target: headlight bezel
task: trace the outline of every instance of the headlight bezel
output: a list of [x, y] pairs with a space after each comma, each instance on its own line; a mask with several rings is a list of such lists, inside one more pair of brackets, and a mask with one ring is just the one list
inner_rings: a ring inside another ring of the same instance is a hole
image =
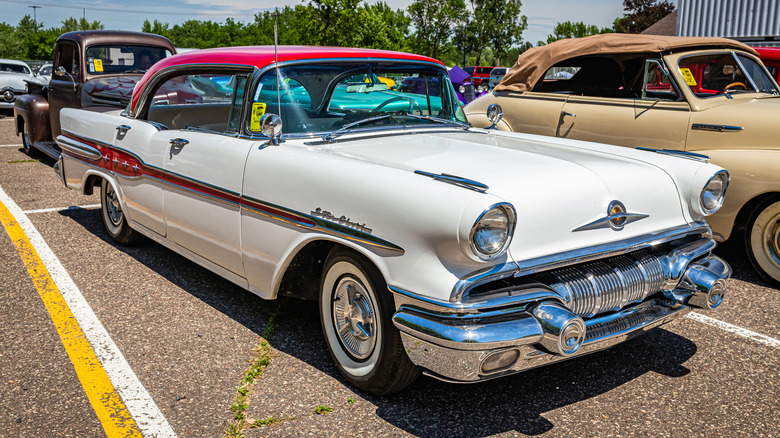
[[[698, 197], [697, 196], [699, 211], [705, 216], [709, 216], [717, 212], [722, 206], [725, 200], [725, 196], [730, 182], [730, 175], [727, 170], [722, 169], [710, 177], [704, 185], [701, 190]], [[706, 189], [710, 186], [710, 184], [717, 179], [722, 179], [722, 188], [717, 200], [715, 207], [708, 208], [706, 207], [704, 198], [706, 193], [712, 193]]]
[[[491, 205], [480, 214], [473, 224], [469, 233], [469, 247], [476, 258], [482, 261], [491, 261], [496, 259], [505, 254], [512, 240], [514, 232], [516, 228], [516, 219], [517, 217], [515, 208], [509, 203], [503, 202]], [[499, 249], [491, 253], [483, 251], [477, 244], [476, 234], [479, 230], [480, 223], [494, 210], [501, 210], [506, 217], [507, 225], [506, 236]]]

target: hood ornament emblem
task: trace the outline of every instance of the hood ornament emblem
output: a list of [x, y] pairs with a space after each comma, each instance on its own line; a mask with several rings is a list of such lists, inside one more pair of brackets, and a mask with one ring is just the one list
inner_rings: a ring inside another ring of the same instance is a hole
[[622, 230], [626, 224], [640, 220], [650, 216], [646, 214], [628, 213], [623, 203], [614, 199], [609, 205], [607, 209], [607, 216], [588, 223], [572, 230], [574, 232], [602, 228], [609, 227], [617, 231]]

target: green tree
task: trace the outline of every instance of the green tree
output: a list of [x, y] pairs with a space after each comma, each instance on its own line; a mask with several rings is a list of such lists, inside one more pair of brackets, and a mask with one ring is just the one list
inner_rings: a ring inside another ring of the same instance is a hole
[[610, 28], [603, 28], [599, 29], [596, 25], [587, 25], [582, 22], [573, 22], [567, 21], [562, 23], [559, 22], [555, 27], [552, 34], [547, 36], [547, 42], [548, 44], [561, 39], [574, 38], [579, 38], [592, 35], [615, 32]]
[[407, 37], [411, 20], [405, 15], [403, 10], [394, 10], [382, 1], [371, 5], [367, 5], [357, 11], [358, 20], [363, 25], [358, 27], [353, 38], [354, 46], [359, 47], [401, 51], [407, 48]]
[[465, 19], [465, 5], [464, 0], [414, 0], [407, 10], [416, 29], [415, 38], [415, 51], [422, 54], [436, 58], [441, 47], [448, 42], [450, 37], [453, 33], [455, 26]]
[[0, 58], [22, 58], [25, 52], [25, 48], [23, 40], [17, 35], [17, 31], [15, 27], [4, 22], [0, 23]]
[[514, 45], [522, 42], [522, 33], [527, 27], [527, 17], [519, 14], [522, 5], [520, 0], [488, 0], [493, 2], [496, 7], [493, 14], [494, 25], [488, 27], [486, 33], [488, 39], [497, 59], [496, 66], [505, 58], [508, 50]]
[[624, 17], [616, 19], [614, 23], [614, 29], [616, 32], [629, 33], [640, 33], [663, 18], [676, 9], [672, 3], [665, 1], [656, 2], [656, 0], [624, 0], [623, 3], [625, 12]]
[[67, 19], [62, 22], [63, 26], [59, 29], [61, 33], [72, 31], [85, 30], [102, 30], [106, 27], [98, 21], [90, 21], [83, 18], [76, 19], [72, 17]]
[[356, 30], [363, 24], [358, 21], [358, 16], [355, 12], [362, 0], [310, 0], [309, 4], [315, 12], [312, 20], [314, 35], [317, 40], [316, 45], [337, 46], [352, 46], [353, 41]]

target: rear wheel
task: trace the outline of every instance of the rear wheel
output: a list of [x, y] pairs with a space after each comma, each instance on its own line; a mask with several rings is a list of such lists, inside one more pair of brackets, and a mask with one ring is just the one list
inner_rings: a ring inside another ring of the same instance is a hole
[[771, 283], [780, 284], [780, 197], [774, 197], [763, 202], [754, 209], [748, 220], [745, 235], [746, 250], [751, 262], [761, 276]]
[[103, 179], [101, 183], [101, 207], [103, 222], [106, 230], [111, 238], [116, 242], [122, 245], [132, 245], [136, 243], [140, 240], [140, 235], [128, 225], [127, 220], [123, 213], [118, 195], [115, 190], [114, 186], [107, 180]]
[[420, 372], [409, 359], [404, 350], [400, 334], [391, 321], [394, 310], [393, 300], [381, 275], [373, 265], [355, 252], [343, 249], [335, 249], [328, 257], [322, 277], [320, 299], [320, 315], [322, 327], [331, 356], [342, 375], [354, 385], [364, 391], [377, 395], [385, 395], [400, 391], [412, 383]]

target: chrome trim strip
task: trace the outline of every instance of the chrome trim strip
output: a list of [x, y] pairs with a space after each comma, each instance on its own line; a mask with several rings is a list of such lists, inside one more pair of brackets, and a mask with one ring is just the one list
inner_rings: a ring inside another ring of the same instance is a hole
[[698, 130], [716, 132], [739, 132], [743, 130], [743, 127], [739, 126], [724, 125], [708, 124], [699, 123], [695, 123], [691, 125], [691, 130]]
[[71, 153], [90, 160], [96, 161], [102, 158], [100, 151], [96, 148], [92, 146], [66, 137], [62, 135], [57, 135], [56, 142], [62, 150], [66, 150]]
[[420, 170], [415, 170], [414, 173], [432, 178], [434, 180], [449, 183], [464, 188], [482, 193], [489, 189], [489, 186], [480, 182], [462, 177], [446, 174], [436, 174]]
[[[745, 75], [748, 79], [751, 85], [755, 91], [760, 91], [756, 83], [751, 74], [749, 74], [747, 70], [737, 54], [733, 49], [731, 52], [732, 56], [735, 60], [741, 69], [741, 70]], [[763, 65], [763, 62], [758, 63]], [[774, 75], [770, 75], [770, 77], [772, 76]]]
[[708, 162], [711, 158], [706, 155], [683, 151], [667, 149], [657, 149], [642, 147], [637, 147], [634, 149], [640, 150], [654, 152], [682, 158], [686, 158], [698, 161], [704, 162]]
[[649, 217], [649, 214], [621, 213], [616, 213], [596, 220], [572, 230], [574, 232], [610, 227], [610, 222], [619, 219], [624, 219], [626, 220], [623, 226], [636, 221]]

